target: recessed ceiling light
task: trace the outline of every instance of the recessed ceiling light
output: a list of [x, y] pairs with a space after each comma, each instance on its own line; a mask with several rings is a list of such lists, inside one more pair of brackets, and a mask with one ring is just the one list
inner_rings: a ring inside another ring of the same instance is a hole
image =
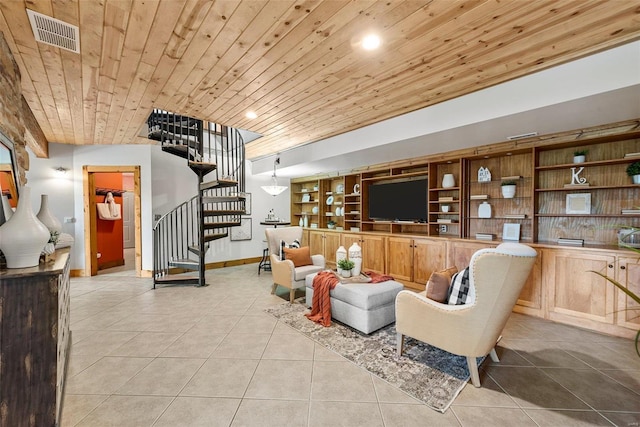
[[381, 42], [381, 41], [380, 37], [374, 34], [369, 34], [362, 39], [362, 45], [363, 49], [368, 50], [372, 50], [376, 49], [380, 46]]
[[257, 114], [256, 113], [252, 111], [248, 111], [245, 115], [247, 119], [255, 119], [257, 118]]

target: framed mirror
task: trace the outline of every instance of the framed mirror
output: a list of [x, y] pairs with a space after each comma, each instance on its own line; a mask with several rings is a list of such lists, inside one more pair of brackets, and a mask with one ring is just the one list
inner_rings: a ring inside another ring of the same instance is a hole
[[[13, 143], [5, 134], [0, 131], [0, 188], [1, 194], [7, 196], [11, 208], [16, 208], [18, 199], [17, 163]], [[1, 214], [0, 223], [4, 221], [4, 214]]]

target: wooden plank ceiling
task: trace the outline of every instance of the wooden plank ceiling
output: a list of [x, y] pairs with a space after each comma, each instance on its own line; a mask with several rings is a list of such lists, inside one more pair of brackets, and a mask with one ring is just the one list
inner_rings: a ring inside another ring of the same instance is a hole
[[[73, 144], [125, 144], [150, 142], [137, 137], [151, 109], [155, 107], [256, 132], [265, 136], [247, 145], [247, 157], [253, 159], [335, 135], [443, 101], [640, 38], [640, 7], [637, 0], [594, 1], [588, 0], [438, 0], [426, 1], [266, 0], [262, 1], [192, 0], [4, 0], [0, 2], [0, 25], [21, 69], [24, 95], [49, 141]], [[81, 55], [35, 42], [26, 13], [26, 7], [80, 27]], [[357, 42], [367, 31], [378, 31], [384, 45], [374, 52], [363, 51]], [[252, 109], [259, 117], [250, 121], [244, 114]]]

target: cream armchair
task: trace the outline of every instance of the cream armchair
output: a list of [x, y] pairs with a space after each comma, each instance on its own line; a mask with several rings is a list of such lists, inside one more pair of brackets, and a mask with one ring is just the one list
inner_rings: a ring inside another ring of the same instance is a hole
[[464, 305], [448, 305], [437, 302], [426, 297], [426, 292], [418, 293], [402, 291], [396, 296], [396, 307], [397, 352], [400, 357], [402, 354], [405, 335], [458, 355], [466, 356], [473, 386], [480, 387], [480, 382], [476, 358], [489, 354], [494, 362], [500, 362], [494, 348], [536, 260], [537, 252], [528, 246], [516, 243], [503, 243], [496, 248], [479, 250], [471, 257], [469, 274], [471, 290], [469, 294], [473, 300]]
[[282, 227], [280, 228], [268, 228], [265, 230], [270, 256], [271, 267], [273, 279], [273, 284], [271, 293], [274, 294], [278, 285], [285, 287], [290, 289], [290, 303], [293, 303], [296, 288], [305, 288], [305, 279], [307, 275], [319, 272], [325, 269], [325, 260], [323, 255], [311, 255], [313, 265], [295, 267], [292, 261], [288, 260], [280, 261], [280, 243], [283, 239], [287, 244], [291, 243], [295, 240], [302, 241], [302, 227]]

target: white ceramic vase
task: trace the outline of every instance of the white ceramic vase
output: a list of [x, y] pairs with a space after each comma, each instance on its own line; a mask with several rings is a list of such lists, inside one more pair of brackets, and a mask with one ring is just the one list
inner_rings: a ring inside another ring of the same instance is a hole
[[362, 263], [362, 252], [361, 248], [358, 244], [354, 242], [350, 247], [348, 253], [348, 258], [355, 263], [352, 273], [355, 277], [356, 276], [360, 275], [361, 271]]
[[300, 217], [299, 222], [299, 226], [301, 227], [305, 226], [304, 225], [303, 217]]
[[442, 188], [450, 188], [455, 186], [455, 182], [454, 175], [452, 174], [444, 174], [442, 182]]
[[354, 270], [342, 270], [342, 277], [343, 277], [347, 278], [352, 276], [352, 271]]
[[348, 258], [347, 257], [347, 252], [344, 246], [341, 246], [337, 249], [336, 254], [336, 265], [340, 260]]
[[48, 195], [42, 193], [41, 198], [41, 202], [40, 209], [36, 217], [47, 227], [50, 232], [56, 232], [60, 233], [62, 229], [62, 225], [60, 221], [55, 217], [49, 208]]
[[4, 253], [7, 263], [7, 268], [21, 268], [32, 267], [38, 265], [40, 256], [45, 246], [50, 238], [50, 233], [47, 227], [37, 218], [32, 209], [30, 193], [30, 188], [26, 187], [21, 187], [19, 200], [17, 208], [11, 219], [0, 227], [0, 249]]
[[634, 175], [633, 174], [632, 179], [633, 184], [640, 184], [640, 175]]
[[305, 228], [309, 226], [308, 221], [308, 217], [305, 215], [303, 219], [303, 225]]
[[478, 217], [481, 218], [491, 218], [492, 216], [492, 208], [490, 204], [488, 202], [484, 201], [483, 203], [479, 205], [478, 210]]
[[501, 188], [503, 197], [506, 198], [514, 198], [516, 191], [516, 185], [503, 185]]
[[573, 157], [573, 163], [584, 163], [586, 159], [585, 155], [578, 155]]

